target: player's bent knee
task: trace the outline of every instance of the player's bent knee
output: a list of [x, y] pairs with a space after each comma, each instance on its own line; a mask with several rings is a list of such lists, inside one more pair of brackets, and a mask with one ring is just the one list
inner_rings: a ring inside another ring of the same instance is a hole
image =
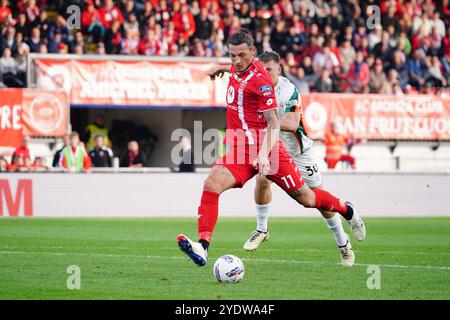
[[209, 191], [218, 193], [220, 194], [221, 193], [233, 185], [234, 181], [234, 178], [229, 177], [229, 174], [223, 174], [228, 172], [224, 172], [223, 168], [218, 167], [214, 167], [213, 169], [207, 178], [204, 182], [204, 186], [203, 187], [205, 191]]
[[314, 208], [315, 206], [315, 198], [314, 194], [311, 189], [305, 186], [304, 186], [299, 189], [295, 191], [290, 194], [292, 198], [293, 198], [300, 204], [307, 208]]
[[217, 178], [211, 175], [207, 177], [207, 178], [204, 182], [203, 190], [204, 188], [204, 190], [218, 193], [221, 192], [220, 187], [221, 185]]

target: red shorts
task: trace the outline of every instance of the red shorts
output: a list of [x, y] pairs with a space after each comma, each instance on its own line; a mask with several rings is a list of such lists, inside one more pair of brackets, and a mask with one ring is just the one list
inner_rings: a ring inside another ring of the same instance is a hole
[[[269, 156], [269, 160], [271, 165], [269, 174], [265, 177], [272, 181], [288, 193], [297, 190], [303, 186], [305, 182], [301, 175], [300, 171], [284, 146], [281, 142], [277, 142], [274, 146]], [[233, 175], [236, 181], [235, 187], [242, 188], [248, 180], [255, 176], [258, 172], [252, 164], [258, 153], [256, 149], [252, 146], [236, 145], [230, 145], [228, 149], [227, 153], [221, 158], [216, 161], [215, 165], [220, 165], [228, 169]]]

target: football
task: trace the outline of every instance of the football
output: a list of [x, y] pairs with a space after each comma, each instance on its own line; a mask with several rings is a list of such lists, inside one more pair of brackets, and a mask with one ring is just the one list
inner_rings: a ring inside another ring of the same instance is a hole
[[232, 255], [224, 255], [217, 259], [214, 265], [213, 269], [214, 275], [217, 280], [222, 283], [236, 283], [240, 281], [244, 277], [245, 269], [244, 265], [240, 258], [236, 256]]

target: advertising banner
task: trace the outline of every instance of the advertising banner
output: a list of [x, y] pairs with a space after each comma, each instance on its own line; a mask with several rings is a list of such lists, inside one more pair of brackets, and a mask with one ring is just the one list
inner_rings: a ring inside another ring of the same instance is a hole
[[303, 97], [303, 106], [304, 124], [309, 135], [315, 139], [322, 139], [325, 133], [333, 122], [337, 123], [343, 132], [357, 137], [370, 139], [427, 140], [450, 140], [450, 99], [444, 99], [429, 95], [413, 95], [403, 96], [345, 94], [311, 94]]
[[[211, 81], [206, 72], [218, 64], [211, 62], [176, 61], [149, 61], [97, 60], [67, 60], [38, 58], [34, 60], [38, 87], [49, 90], [62, 89], [68, 94], [72, 106], [96, 107], [145, 108], [186, 108], [225, 107], [225, 100], [227, 77]], [[303, 96], [304, 123], [311, 138], [322, 139], [333, 121], [339, 123], [344, 132], [361, 138], [374, 139], [425, 140], [450, 140], [450, 100], [430, 95], [406, 95], [402, 96], [367, 94], [338, 94], [314, 93]]]
[[65, 91], [54, 91], [26, 88], [28, 89], [0, 89], [0, 146], [5, 147], [18, 147], [21, 143], [22, 135], [39, 136], [49, 136], [51, 137], [64, 135], [68, 129], [68, 119], [69, 113], [67, 97]]
[[208, 70], [217, 64], [212, 63], [188, 62], [124, 61], [104, 60], [63, 60], [35, 59], [38, 87], [48, 89], [64, 89], [70, 96], [70, 104], [75, 105], [134, 107], [223, 107], [224, 96], [226, 90], [224, 78], [213, 82], [206, 75]]
[[18, 147], [21, 145], [22, 135], [22, 100], [22, 89], [9, 89], [7, 90], [0, 90], [0, 146], [7, 147]]

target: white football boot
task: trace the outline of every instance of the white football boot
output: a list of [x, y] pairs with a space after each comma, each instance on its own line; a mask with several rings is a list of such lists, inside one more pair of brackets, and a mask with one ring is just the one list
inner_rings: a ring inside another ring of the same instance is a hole
[[353, 216], [350, 220], [346, 220], [354, 236], [358, 241], [362, 241], [365, 239], [366, 235], [366, 230], [365, 225], [361, 217], [356, 211], [352, 203], [347, 201], [345, 204], [353, 209]]
[[266, 233], [257, 230], [253, 231], [249, 239], [245, 243], [243, 248], [248, 251], [252, 251], [257, 249], [262, 242], [270, 240], [269, 239], [269, 231], [265, 232]]
[[338, 246], [340, 252], [341, 258], [341, 264], [346, 267], [352, 267], [354, 263], [355, 259], [355, 257], [348, 235], [347, 236], [347, 241], [346, 245], [340, 247]]
[[207, 252], [199, 242], [195, 242], [190, 239], [186, 236], [182, 234], [181, 234], [177, 236], [177, 242], [180, 249], [190, 257], [193, 262], [199, 266], [203, 266], [206, 265], [207, 261]]

